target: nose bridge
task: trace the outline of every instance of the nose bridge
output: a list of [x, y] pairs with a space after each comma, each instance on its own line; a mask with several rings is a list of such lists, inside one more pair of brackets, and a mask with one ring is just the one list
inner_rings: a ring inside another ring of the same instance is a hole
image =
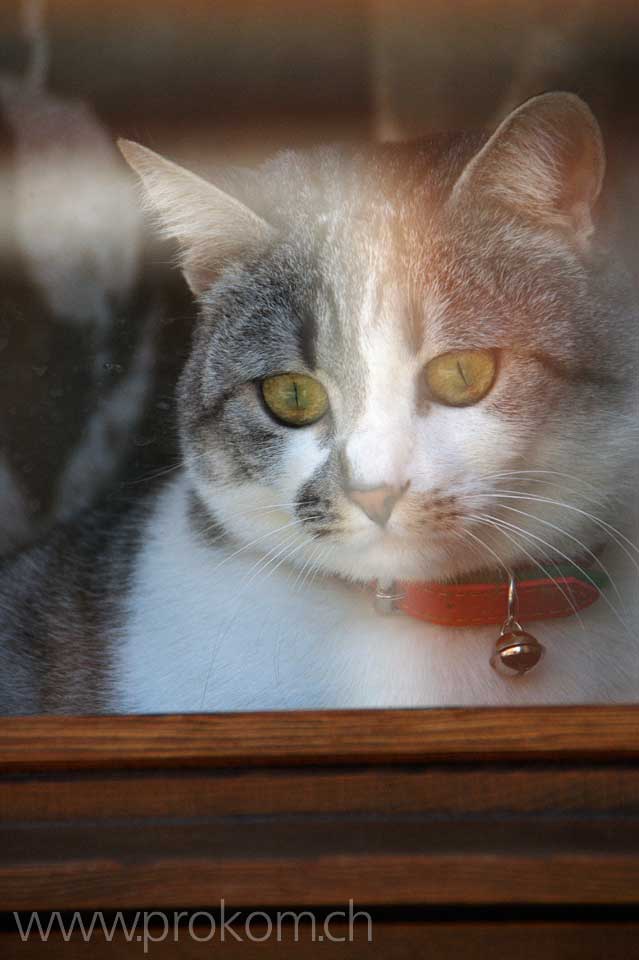
[[345, 465], [348, 484], [351, 488], [367, 490], [377, 487], [402, 488], [408, 479], [408, 466], [413, 453], [415, 403], [413, 374], [411, 360], [395, 330], [396, 304], [388, 294], [374, 323], [369, 324], [363, 348], [366, 370], [363, 402], [351, 423], [350, 431], [343, 444], [342, 459]]
[[350, 488], [370, 490], [377, 487], [385, 487], [398, 488], [403, 487], [407, 480], [407, 467], [412, 453], [413, 441], [408, 417], [390, 416], [386, 413], [373, 423], [368, 417], [355, 426], [342, 449], [342, 466], [347, 484]]

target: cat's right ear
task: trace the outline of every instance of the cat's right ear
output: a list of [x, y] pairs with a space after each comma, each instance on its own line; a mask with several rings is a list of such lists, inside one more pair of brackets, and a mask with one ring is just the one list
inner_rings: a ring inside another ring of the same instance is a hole
[[196, 295], [202, 294], [211, 284], [226, 264], [236, 258], [244, 251], [260, 249], [274, 234], [273, 228], [239, 201], [192, 173], [143, 146], [130, 140], [118, 139], [118, 146], [125, 159], [140, 178], [150, 206], [157, 216], [162, 234], [176, 240], [179, 247], [182, 270], [189, 285]]
[[546, 224], [568, 227], [582, 247], [586, 247], [593, 232], [592, 210], [601, 189], [605, 166], [604, 148], [599, 126], [588, 106], [576, 95], [564, 92], [554, 92], [531, 98], [510, 114], [467, 165], [453, 188], [451, 199], [452, 204], [468, 199], [476, 205], [484, 198], [504, 204]]

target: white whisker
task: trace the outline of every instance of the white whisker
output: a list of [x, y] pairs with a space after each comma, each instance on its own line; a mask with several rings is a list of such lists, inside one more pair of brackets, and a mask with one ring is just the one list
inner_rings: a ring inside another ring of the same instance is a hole
[[[564, 597], [579, 621], [581, 626], [585, 631], [585, 625], [577, 607], [571, 597], [561, 586], [555, 577], [552, 576], [549, 572], [527, 549], [496, 522], [494, 518], [487, 516], [467, 515], [467, 518], [482, 523], [486, 524], [496, 529], [512, 543], [517, 549], [522, 551], [535, 566], [539, 568], [551, 582], [553, 582], [559, 591]], [[555, 568], [558, 569], [557, 565], [545, 551], [543, 551], [544, 555]], [[523, 531], [519, 531], [521, 536], [528, 536]]]
[[[586, 502], [594, 504], [605, 509], [610, 505], [610, 501], [584, 493], [577, 489], [568, 487], [562, 483], [562, 493], [571, 495], [577, 497]], [[554, 480], [535, 477], [526, 477], [504, 476], [502, 479], [510, 480], [515, 482], [520, 481], [522, 485], [533, 484], [542, 484], [548, 486], [552, 484]], [[511, 493], [526, 495], [526, 491], [522, 486], [522, 489], [510, 490], [497, 486], [494, 491], [498, 492]]]
[[[625, 543], [639, 554], [639, 547], [630, 540], [620, 531], [606, 521], [582, 509], [567, 503], [549, 498], [539, 497], [533, 494], [526, 495], [518, 491], [514, 493], [504, 492], [490, 492], [467, 495], [460, 495], [457, 499], [464, 500], [480, 498], [505, 499], [519, 499], [555, 505], [577, 513], [585, 517], [609, 532], [614, 541], [629, 556], [623, 545]], [[633, 563], [637, 563], [633, 558]]]
[[297, 519], [292, 521], [264, 534], [245, 544], [227, 556], [218, 564], [213, 568], [212, 573], [216, 572], [232, 559], [266, 539], [294, 526], [298, 526], [306, 522], [306, 519], [318, 519], [316, 516], [303, 519]]
[[[229, 515], [222, 515], [203, 528], [196, 528], [195, 532], [199, 535], [203, 536], [220, 525], [239, 518], [241, 519], [258, 514], [265, 515], [290, 507], [303, 506], [313, 502], [309, 500], [307, 501], [293, 501], [286, 503], [266, 505], [258, 507], [245, 509]], [[223, 532], [219, 537], [213, 538], [210, 542], [214, 543], [225, 538], [226, 532]]]
[[277, 565], [269, 571], [268, 577], [283, 563], [305, 546], [308, 546], [308, 540], [303, 540], [291, 551], [287, 553], [288, 548], [298, 540], [297, 532], [293, 536], [289, 537], [275, 554], [272, 553], [261, 567], [255, 571], [245, 585], [248, 586], [256, 577], [267, 569], [271, 563], [284, 555]]
[[623, 627], [630, 633], [631, 631], [622, 616], [604, 592], [600, 590], [597, 584], [582, 566], [575, 561], [552, 544], [529, 531], [523, 531], [521, 527], [507, 522], [501, 519], [493, 518], [496, 523], [503, 525], [517, 533], [523, 533], [534, 540], [549, 548], [578, 570], [582, 575], [599, 593], [602, 599], [617, 618]]
[[499, 479], [512, 476], [525, 476], [545, 474], [571, 480], [589, 486], [593, 491], [602, 492], [593, 484], [584, 478], [577, 475], [559, 471], [546, 469], [525, 469], [521, 470], [513, 470], [479, 476], [478, 480], [488, 480]]
[[292, 588], [294, 592], [299, 586], [301, 590], [301, 580], [310, 564], [320, 553], [323, 545], [321, 543], [315, 543], [313, 549], [298, 572]]
[[295, 532], [276, 543], [254, 561], [246, 572], [242, 579], [240, 584], [241, 590], [237, 595], [235, 599], [243, 592], [244, 587], [251, 583], [256, 575], [260, 573], [263, 568], [269, 564], [271, 560], [279, 556], [287, 547], [298, 539], [297, 535]]
[[464, 534], [469, 536], [483, 548], [491, 553], [491, 555], [495, 557], [500, 565], [504, 570], [509, 579], [512, 574], [511, 568], [506, 565], [501, 557], [484, 541], [466, 528], [464, 528]]
[[[325, 544], [323, 551], [320, 552], [319, 556], [310, 569], [310, 577], [308, 580], [309, 587], [310, 586], [321, 569], [321, 566], [331, 550], [332, 544]], [[302, 584], [302, 588], [306, 580], [306, 577]]]
[[574, 542], [590, 557], [597, 563], [609, 580], [620, 602], [624, 606], [624, 601], [608, 569], [598, 556], [583, 543], [580, 539], [573, 535], [566, 532], [560, 527], [552, 522], [539, 517], [526, 511], [511, 507], [505, 504], [500, 504], [501, 508], [525, 517], [552, 529]]

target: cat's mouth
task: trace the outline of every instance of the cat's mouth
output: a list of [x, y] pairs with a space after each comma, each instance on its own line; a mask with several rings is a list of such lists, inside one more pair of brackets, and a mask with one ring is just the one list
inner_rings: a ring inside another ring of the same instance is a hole
[[372, 524], [353, 527], [344, 522], [338, 523], [333, 522], [317, 525], [310, 537], [323, 549], [324, 559], [322, 564], [328, 573], [340, 575], [348, 579], [362, 582], [402, 580], [424, 580], [447, 579], [478, 567], [478, 560], [469, 561], [468, 548], [463, 549], [463, 540], [456, 530], [420, 525], [412, 529], [396, 523], [380, 527]]

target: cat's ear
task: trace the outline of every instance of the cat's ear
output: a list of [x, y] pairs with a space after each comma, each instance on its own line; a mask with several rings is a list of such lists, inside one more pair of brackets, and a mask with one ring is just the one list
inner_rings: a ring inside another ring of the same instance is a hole
[[454, 203], [466, 197], [480, 203], [482, 196], [507, 204], [543, 221], [571, 228], [582, 245], [586, 245], [593, 231], [592, 209], [601, 188], [605, 167], [605, 155], [600, 129], [589, 107], [575, 94], [555, 92], [533, 97], [511, 113], [468, 164], [455, 185], [451, 199]]
[[118, 146], [125, 159], [141, 179], [149, 204], [157, 215], [162, 234], [177, 241], [180, 252], [182, 270], [189, 285], [197, 296], [209, 287], [226, 263], [234, 259], [244, 251], [259, 249], [275, 234], [273, 228], [239, 201], [192, 173], [135, 142], [119, 139]]

